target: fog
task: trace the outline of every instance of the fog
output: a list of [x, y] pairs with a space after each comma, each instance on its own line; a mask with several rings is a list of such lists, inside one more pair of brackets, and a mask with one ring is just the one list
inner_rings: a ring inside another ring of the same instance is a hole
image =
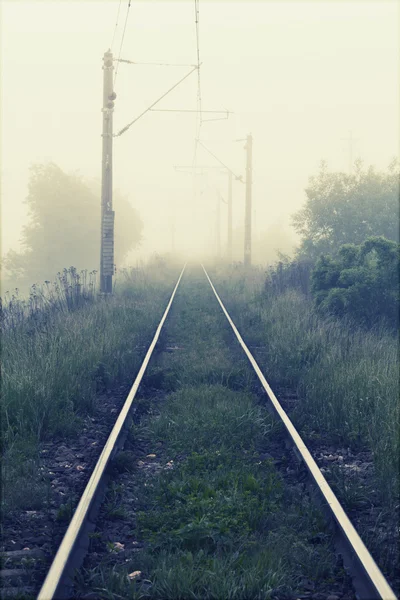
[[[199, 14], [202, 110], [233, 111], [226, 120], [203, 121], [200, 136], [205, 145], [236, 173], [245, 176], [245, 143], [234, 141], [253, 134], [253, 242], [275, 227], [277, 244], [285, 252], [297, 242], [289, 218], [304, 202], [304, 192], [309, 176], [315, 174], [323, 158], [331, 170], [349, 171], [349, 131], [353, 137], [352, 156], [383, 169], [399, 151], [399, 66], [398, 3], [385, 1], [239, 2], [199, 0]], [[20, 235], [28, 217], [25, 204], [30, 164], [53, 161], [65, 172], [77, 172], [90, 179], [101, 178], [102, 56], [113, 40], [119, 1], [89, 2], [24, 2], [4, 0], [1, 7], [2, 113], [1, 154], [2, 184], [2, 253], [20, 248]], [[215, 160], [201, 147], [197, 148], [196, 164], [214, 167], [196, 175], [174, 167], [193, 165], [197, 115], [191, 112], [148, 112], [120, 137], [114, 139], [114, 185], [139, 212], [144, 225], [142, 243], [129, 257], [133, 262], [155, 252], [177, 251], [183, 258], [216, 252], [216, 212], [220, 202], [222, 249], [226, 243], [226, 203], [228, 179]], [[197, 63], [194, 1], [155, 2], [132, 0], [120, 57], [135, 62]], [[119, 64], [115, 88], [114, 132], [118, 132], [188, 72], [190, 67]], [[155, 108], [197, 110], [197, 73], [193, 73]], [[241, 260], [245, 185], [233, 182], [233, 218], [236, 235], [235, 258]], [[112, 50], [118, 58], [127, 5], [123, 0]], [[204, 119], [223, 115], [203, 113]]]

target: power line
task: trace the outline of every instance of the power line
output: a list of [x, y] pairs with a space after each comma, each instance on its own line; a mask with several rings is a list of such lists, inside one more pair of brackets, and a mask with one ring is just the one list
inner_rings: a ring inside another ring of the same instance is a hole
[[201, 112], [201, 102], [202, 104], [201, 95], [201, 90], [200, 67], [200, 53], [199, 30], [199, 0], [195, 0], [195, 13], [196, 35], [197, 56], [198, 74], [198, 103], [200, 115], [200, 128], [201, 126], [201, 121], [202, 117]]
[[[197, 110], [195, 109], [150, 109], [154, 112], [188, 112], [192, 113], [193, 112], [197, 112]], [[229, 116], [230, 112], [231, 111], [209, 110], [204, 110], [203, 113], [204, 113], [224, 114]], [[218, 119], [209, 119], [212, 120], [220, 120]], [[224, 117], [225, 119], [228, 117]]]
[[110, 48], [111, 50], [112, 51], [116, 33], [118, 26], [120, 12], [121, 4], [122, 0], [119, 0], [119, 4], [118, 9], [116, 22], [115, 26], [112, 40]]
[[118, 72], [119, 66], [119, 58], [120, 60], [123, 45], [125, 34], [127, 23], [128, 18], [129, 14], [129, 10], [131, 5], [131, 0], [128, 0], [128, 4], [126, 14], [123, 32], [120, 46], [119, 53], [118, 62], [114, 78], [114, 88], [115, 86], [116, 80]]
[[212, 152], [199, 140], [198, 139], [198, 143], [212, 156], [229, 172], [236, 178], [234, 179], [241, 181], [243, 184], [243, 177], [237, 175], [224, 163]]
[[195, 18], [196, 42], [197, 63], [198, 67], [198, 74], [197, 97], [197, 109], [196, 122], [195, 145], [193, 159], [193, 167], [195, 167], [197, 159], [198, 141], [200, 137], [202, 122], [202, 106], [201, 89], [200, 66], [200, 49], [199, 26], [199, 0], [194, 0]]
[[154, 62], [144, 62], [132, 61], [125, 59], [118, 58], [120, 59], [114, 59], [115, 62], [125, 63], [133, 65], [159, 66], [163, 66], [184, 67], [197, 67], [197, 65], [193, 64], [174, 63]]
[[194, 68], [169, 89], [161, 96], [147, 108], [137, 117], [117, 133], [114, 137], [118, 137], [122, 135], [126, 131], [138, 120], [145, 114], [150, 111], [151, 111], [154, 106], [166, 96], [174, 89], [194, 72], [199, 67], [195, 66]]

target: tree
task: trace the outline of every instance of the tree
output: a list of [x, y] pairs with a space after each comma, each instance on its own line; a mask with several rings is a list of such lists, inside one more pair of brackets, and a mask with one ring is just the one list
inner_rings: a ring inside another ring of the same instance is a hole
[[[100, 249], [100, 186], [86, 181], [79, 175], [65, 173], [54, 163], [37, 164], [32, 167], [28, 187], [28, 196], [25, 202], [29, 209], [30, 222], [23, 230], [22, 236], [23, 252], [10, 251], [4, 259], [5, 267], [10, 271], [12, 279], [19, 284], [24, 282], [31, 283], [51, 278], [65, 267], [73, 266], [79, 269], [98, 270]], [[114, 202], [116, 214], [115, 221], [115, 263], [119, 264], [127, 253], [141, 241], [142, 222], [137, 212], [125, 197], [115, 193]]]
[[363, 325], [372, 325], [382, 318], [389, 324], [397, 327], [399, 312], [399, 243], [380, 237], [370, 237], [361, 245], [348, 244], [341, 247], [336, 257], [326, 256], [320, 257], [312, 274], [312, 290], [316, 307], [319, 312], [328, 312], [340, 317], [347, 315]]
[[350, 175], [342, 172], [328, 173], [326, 163], [322, 163], [318, 176], [310, 178], [306, 192], [307, 198], [305, 206], [293, 216], [293, 225], [302, 238], [298, 254], [315, 260], [322, 254], [335, 254], [344, 243], [362, 244], [369, 236], [383, 236], [388, 239], [398, 241], [399, 231], [399, 164], [394, 159], [386, 172], [378, 172], [372, 166], [365, 170], [361, 161], [355, 162], [355, 173]]

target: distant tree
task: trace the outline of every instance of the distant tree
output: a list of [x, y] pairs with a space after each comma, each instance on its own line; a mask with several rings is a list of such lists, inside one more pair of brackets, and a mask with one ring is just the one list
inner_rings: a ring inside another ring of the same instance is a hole
[[369, 236], [383, 236], [388, 239], [398, 241], [399, 233], [399, 163], [394, 159], [386, 172], [380, 172], [371, 167], [364, 169], [361, 161], [356, 161], [354, 173], [350, 175], [342, 172], [331, 173], [327, 172], [327, 165], [323, 161], [318, 176], [310, 178], [306, 192], [307, 198], [305, 206], [293, 216], [293, 225], [302, 238], [298, 254], [315, 260], [322, 254], [335, 254], [344, 243], [362, 244]]
[[[86, 182], [81, 176], [64, 173], [56, 164], [37, 164], [32, 167], [28, 187], [28, 196], [26, 200], [31, 221], [23, 229], [22, 238], [23, 252], [9, 251], [4, 260], [4, 265], [10, 273], [10, 278], [17, 284], [21, 282], [31, 283], [51, 278], [65, 267], [73, 266], [79, 269], [98, 269], [100, 245], [100, 185]], [[137, 212], [123, 195], [114, 194], [114, 205], [116, 213], [115, 222], [115, 261], [118, 266], [128, 251], [137, 246], [141, 239], [142, 223]]]
[[347, 315], [359, 322], [366, 325], [372, 325], [381, 319], [397, 327], [399, 312], [399, 253], [400, 245], [393, 241], [380, 237], [370, 237], [361, 245], [348, 244], [341, 247], [336, 257], [326, 256], [320, 257], [312, 274], [312, 290], [317, 310], [321, 312], [328, 312], [340, 317]]

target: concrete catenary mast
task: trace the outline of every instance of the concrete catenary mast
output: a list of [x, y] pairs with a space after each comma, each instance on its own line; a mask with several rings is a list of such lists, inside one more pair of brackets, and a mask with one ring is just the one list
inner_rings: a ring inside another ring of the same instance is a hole
[[246, 151], [246, 188], [245, 211], [245, 222], [244, 245], [244, 266], [251, 266], [252, 236], [252, 146], [253, 140], [251, 132], [247, 137], [245, 147]]
[[114, 272], [114, 212], [112, 208], [112, 156], [113, 134], [113, 116], [114, 102], [116, 95], [113, 89], [113, 55], [109, 49], [104, 55], [103, 60], [103, 106], [102, 110], [103, 116], [102, 147], [102, 174], [101, 197], [101, 240], [100, 263], [100, 291], [103, 293], [112, 293], [112, 279]]

